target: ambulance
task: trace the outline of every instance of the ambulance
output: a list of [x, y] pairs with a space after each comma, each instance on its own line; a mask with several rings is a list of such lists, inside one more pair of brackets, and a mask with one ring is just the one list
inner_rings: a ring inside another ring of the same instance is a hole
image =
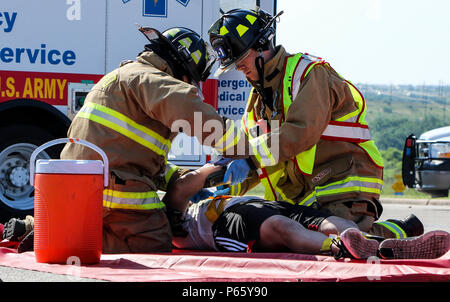
[[[12, 217], [23, 217], [34, 212], [34, 190], [29, 181], [29, 157], [37, 147], [48, 141], [66, 136], [72, 119], [80, 109], [89, 90], [101, 77], [114, 69], [124, 60], [135, 59], [146, 43], [145, 37], [137, 30], [137, 25], [152, 27], [162, 31], [171, 27], [183, 26], [196, 31], [208, 42], [208, 28], [222, 13], [234, 8], [254, 8], [258, 6], [272, 14], [276, 11], [276, 0], [253, 1], [249, 0], [71, 0], [43, 0], [37, 1], [16, 0], [3, 2], [0, 8], [0, 224]], [[232, 71], [214, 79], [209, 79], [201, 86], [206, 101], [215, 107], [220, 115], [237, 120], [242, 116], [251, 86], [239, 72]], [[202, 165], [210, 159], [211, 150], [199, 145], [196, 139], [179, 134], [172, 145], [168, 160], [180, 166], [193, 168]], [[39, 154], [40, 158], [57, 158], [63, 146], [55, 146]]]

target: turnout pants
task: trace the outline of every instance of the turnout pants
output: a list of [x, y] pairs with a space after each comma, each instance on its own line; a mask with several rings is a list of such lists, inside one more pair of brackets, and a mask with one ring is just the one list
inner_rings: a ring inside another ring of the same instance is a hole
[[137, 253], [170, 252], [172, 249], [172, 234], [164, 205], [157, 196], [157, 194], [152, 192], [152, 187], [141, 181], [134, 180], [118, 181], [114, 175], [110, 180], [109, 191], [109, 195], [104, 192], [103, 211], [103, 253], [107, 254], [116, 253]]
[[103, 211], [103, 253], [107, 254], [118, 253], [139, 253], [162, 252], [170, 252], [172, 249], [171, 240], [172, 236], [167, 217], [163, 209], [155, 210], [128, 210], [104, 208]]

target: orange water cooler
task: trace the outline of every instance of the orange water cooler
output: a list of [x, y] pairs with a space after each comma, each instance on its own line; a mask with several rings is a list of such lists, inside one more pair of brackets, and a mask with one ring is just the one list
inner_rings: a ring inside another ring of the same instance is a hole
[[[30, 160], [30, 184], [35, 186], [34, 215], [34, 250], [37, 263], [48, 263], [71, 264], [75, 262], [81, 264], [97, 264], [100, 260], [102, 249], [102, 210], [103, 190], [108, 184], [108, 160], [106, 155], [100, 148], [89, 142], [80, 139], [60, 138], [46, 143], [36, 149], [32, 154]], [[100, 154], [103, 160], [72, 160], [38, 159], [35, 164], [36, 156], [43, 150], [51, 146], [68, 142], [81, 144], [94, 150]]]

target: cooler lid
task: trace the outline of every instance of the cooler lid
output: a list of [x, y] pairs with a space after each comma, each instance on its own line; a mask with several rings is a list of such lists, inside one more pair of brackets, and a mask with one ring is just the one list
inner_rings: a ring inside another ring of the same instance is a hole
[[35, 173], [46, 174], [99, 174], [103, 175], [104, 173], [103, 162], [100, 160], [67, 160], [45, 159], [40, 159], [36, 161], [36, 169]]

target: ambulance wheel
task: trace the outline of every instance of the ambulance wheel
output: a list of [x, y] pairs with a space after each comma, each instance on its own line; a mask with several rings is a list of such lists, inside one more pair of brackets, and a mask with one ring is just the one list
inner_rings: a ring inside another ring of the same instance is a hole
[[[30, 164], [29, 160], [32, 153], [37, 147], [48, 141], [55, 139], [47, 130], [32, 125], [24, 124], [17, 124], [0, 127], [0, 223], [6, 222], [11, 218], [18, 218], [23, 219], [27, 215], [33, 215], [34, 211], [34, 187], [30, 185], [29, 179], [30, 177], [29, 172]], [[38, 158], [59, 158], [59, 151], [49, 149], [38, 154]]]

